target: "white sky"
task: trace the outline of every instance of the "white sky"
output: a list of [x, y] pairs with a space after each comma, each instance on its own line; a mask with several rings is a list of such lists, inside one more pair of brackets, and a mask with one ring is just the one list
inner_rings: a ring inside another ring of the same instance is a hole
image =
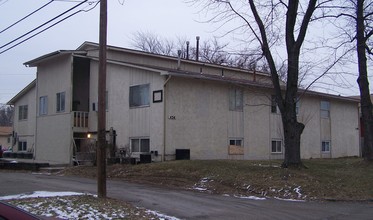
[[[180, 0], [108, 0], [108, 44], [121, 47], [131, 47], [132, 35], [137, 31], [151, 32], [166, 37], [184, 36], [189, 38], [193, 45], [195, 36], [199, 35], [202, 39], [206, 39], [212, 36], [212, 29], [209, 24], [197, 22], [199, 20], [198, 9], [187, 4]], [[75, 49], [85, 41], [98, 42], [99, 24], [99, 4], [96, 8], [88, 12], [83, 12], [76, 15], [44, 32], [22, 44], [0, 55], [0, 103], [4, 103], [8, 101], [35, 78], [36, 68], [29, 68], [24, 66], [23, 63], [45, 54], [58, 50], [64, 50]], [[56, 1], [16, 25], [8, 30], [0, 34], [0, 42], [1, 46], [6, 44], [77, 4], [77, 2], [69, 2], [65, 1]], [[0, 0], [0, 30], [2, 30], [48, 2], [50, 0]]]
[[[121, 47], [131, 47], [133, 33], [140, 31], [150, 32], [168, 38], [173, 38], [179, 36], [188, 38], [194, 46], [195, 36], [201, 36], [201, 40], [205, 40], [220, 34], [214, 31], [218, 25], [199, 22], [207, 18], [201, 17], [200, 8], [186, 4], [183, 0], [108, 0], [108, 44]], [[57, 25], [22, 44], [0, 55], [0, 103], [5, 103], [9, 100], [35, 78], [36, 68], [26, 68], [23, 63], [45, 54], [58, 50], [64, 50], [75, 49], [85, 41], [98, 42], [99, 16], [99, 5], [89, 12], [82, 12]], [[10, 29], [0, 34], [0, 47], [79, 3], [69, 0], [55, 0], [54, 2]], [[0, 31], [50, 1], [48, 0], [0, 0]], [[358, 95], [356, 82], [355, 87], [343, 92], [342, 95]], [[221, 33], [226, 30], [220, 29]]]

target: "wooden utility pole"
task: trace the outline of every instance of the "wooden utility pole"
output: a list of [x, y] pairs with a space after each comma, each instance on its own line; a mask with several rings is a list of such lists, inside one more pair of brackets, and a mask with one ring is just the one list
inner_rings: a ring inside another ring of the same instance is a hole
[[105, 105], [106, 99], [105, 95], [106, 91], [106, 63], [107, 51], [106, 52], [107, 45], [107, 0], [100, 0], [100, 15], [99, 38], [99, 65], [98, 88], [98, 122], [97, 127], [98, 135], [97, 158], [97, 177], [98, 197], [105, 198], [107, 193], [106, 190], [106, 112]]

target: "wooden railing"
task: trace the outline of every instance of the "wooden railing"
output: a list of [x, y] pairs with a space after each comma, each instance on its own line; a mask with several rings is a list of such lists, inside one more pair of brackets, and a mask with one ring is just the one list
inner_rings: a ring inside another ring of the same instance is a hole
[[73, 114], [73, 125], [74, 127], [87, 128], [88, 126], [88, 114], [90, 113], [86, 112], [78, 111], [74, 111]]

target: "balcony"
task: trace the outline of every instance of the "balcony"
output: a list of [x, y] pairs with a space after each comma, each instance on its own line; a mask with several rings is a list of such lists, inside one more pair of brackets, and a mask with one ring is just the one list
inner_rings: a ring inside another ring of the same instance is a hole
[[88, 130], [89, 112], [77, 111], [73, 111], [72, 114], [72, 123], [74, 130], [79, 131], [86, 131]]

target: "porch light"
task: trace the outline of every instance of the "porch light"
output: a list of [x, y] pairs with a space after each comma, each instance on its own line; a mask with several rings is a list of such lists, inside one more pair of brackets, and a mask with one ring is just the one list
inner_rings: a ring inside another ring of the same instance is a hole
[[91, 138], [91, 134], [89, 132], [87, 135], [87, 138]]

